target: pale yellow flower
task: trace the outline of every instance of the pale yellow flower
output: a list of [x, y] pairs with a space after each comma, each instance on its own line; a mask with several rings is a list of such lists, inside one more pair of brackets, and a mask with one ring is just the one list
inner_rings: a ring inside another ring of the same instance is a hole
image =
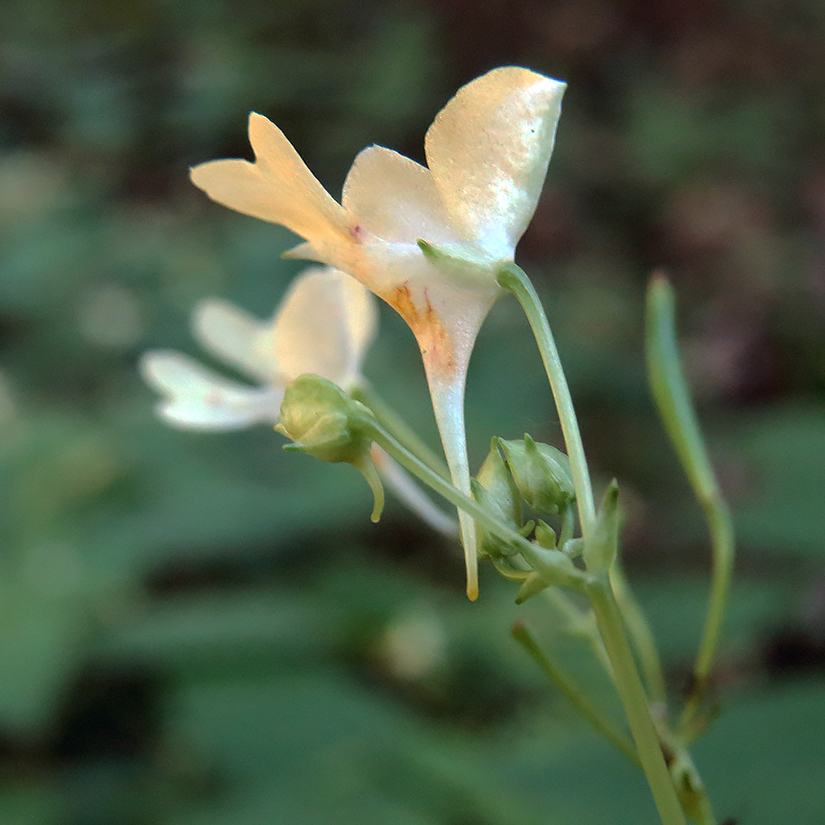
[[[361, 382], [361, 361], [375, 334], [377, 322], [376, 304], [369, 291], [341, 271], [321, 267], [308, 269], [294, 281], [271, 321], [259, 321], [230, 303], [216, 299], [202, 301], [193, 314], [193, 333], [205, 349], [255, 382], [254, 387], [228, 379], [181, 352], [164, 350], [147, 352], [141, 358], [140, 369], [145, 381], [163, 396], [156, 412], [173, 427], [205, 431], [236, 430], [256, 424], [276, 424], [286, 386], [301, 374], [311, 373], [325, 377], [347, 390]], [[431, 502], [409, 476], [375, 444], [370, 453], [381, 476], [402, 502], [438, 531], [453, 537], [456, 533], [456, 523]]]
[[230, 380], [180, 352], [163, 350], [146, 352], [139, 363], [144, 380], [164, 397], [157, 408], [160, 415], [172, 425], [190, 429], [211, 430], [241, 429], [255, 423], [276, 423], [284, 391], [290, 382], [304, 373], [318, 374], [347, 389], [359, 381], [361, 358], [375, 333], [377, 312], [374, 301], [368, 291], [343, 272], [315, 266], [296, 278], [271, 321], [260, 321], [230, 303], [216, 299], [205, 300], [195, 310], [192, 321], [193, 334], [208, 351], [257, 383], [254, 387]]
[[[250, 115], [249, 136], [257, 161], [219, 160], [197, 166], [191, 172], [192, 180], [214, 200], [246, 214], [286, 226], [307, 241], [291, 251], [290, 255], [322, 262], [348, 272], [395, 308], [409, 324], [421, 349], [438, 425], [455, 485], [465, 493], [470, 491], [463, 410], [464, 389], [468, 362], [480, 326], [501, 291], [495, 278], [502, 264], [513, 260], [515, 248], [535, 210], [554, 143], [564, 84], [520, 67], [498, 68], [462, 87], [435, 118], [425, 137], [426, 167], [377, 145], [363, 150], [356, 158], [346, 180], [340, 205], [326, 192], [279, 129], [260, 114]], [[476, 543], [473, 520], [461, 515], [470, 598], [477, 597]]]

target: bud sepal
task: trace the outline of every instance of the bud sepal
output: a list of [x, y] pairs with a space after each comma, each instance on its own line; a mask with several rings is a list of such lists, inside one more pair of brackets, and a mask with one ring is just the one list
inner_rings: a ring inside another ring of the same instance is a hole
[[523, 440], [506, 441], [498, 439], [513, 478], [521, 496], [532, 509], [549, 514], [564, 513], [575, 499], [575, 493], [569, 461], [566, 455], [550, 445], [535, 442], [529, 434], [525, 434]]

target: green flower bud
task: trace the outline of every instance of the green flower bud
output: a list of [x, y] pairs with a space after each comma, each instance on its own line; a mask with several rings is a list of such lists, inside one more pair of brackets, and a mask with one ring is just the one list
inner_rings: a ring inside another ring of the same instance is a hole
[[499, 441], [511, 473], [519, 492], [524, 500], [532, 509], [549, 514], [562, 513], [575, 498], [575, 492], [568, 458], [565, 454], [550, 445], [536, 442], [526, 433], [524, 439], [519, 441]]
[[366, 479], [374, 495], [373, 521], [378, 522], [384, 503], [383, 487], [370, 455], [371, 441], [365, 425], [372, 415], [367, 407], [351, 398], [333, 382], [315, 375], [308, 374], [297, 377], [286, 389], [280, 410], [279, 422], [274, 429], [293, 440], [283, 449], [302, 452], [333, 463], [345, 462], [354, 465]]
[[608, 571], [617, 555], [619, 519], [618, 494], [618, 484], [614, 478], [606, 492], [601, 506], [597, 515], [596, 523], [592, 533], [584, 545], [582, 553], [588, 574], [597, 575]]
[[302, 375], [292, 382], [286, 389], [280, 410], [279, 421], [275, 429], [295, 442], [284, 449], [305, 452], [326, 461], [351, 463], [353, 459], [369, 450], [370, 442], [359, 433], [358, 418], [371, 415], [364, 405], [352, 399], [336, 385], [328, 380], [315, 375]]

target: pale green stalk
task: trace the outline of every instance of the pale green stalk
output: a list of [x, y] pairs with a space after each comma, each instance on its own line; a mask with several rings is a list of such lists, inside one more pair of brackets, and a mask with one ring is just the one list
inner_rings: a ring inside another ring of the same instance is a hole
[[504, 266], [498, 273], [497, 280], [501, 286], [514, 294], [521, 304], [535, 337], [555, 401], [571, 467], [583, 537], [586, 541], [595, 520], [595, 507], [587, 462], [572, 399], [553, 336], [542, 305], [531, 282], [523, 270], [513, 262]]
[[372, 411], [378, 421], [392, 436], [431, 469], [446, 479], [450, 479], [450, 473], [444, 459], [426, 444], [401, 416], [380, 397], [370, 385], [363, 383], [353, 388], [350, 394], [356, 400], [362, 403]]
[[693, 719], [708, 685], [734, 566], [734, 534], [729, 512], [720, 492], [701, 433], [681, 365], [675, 330], [675, 296], [665, 276], [659, 275], [652, 278], [648, 293], [646, 320], [646, 348], [649, 380], [654, 400], [666, 430], [705, 516], [711, 536], [713, 567], [709, 604], [703, 634], [694, 668], [694, 685], [682, 715], [680, 730], [683, 735], [690, 737]]
[[[639, 758], [654, 797], [663, 825], [687, 825], [665, 763], [649, 711], [646, 698], [622, 625], [621, 616], [610, 589], [609, 582], [605, 579], [586, 584], [586, 593], [590, 599], [603, 640], [614, 671], [616, 686], [623, 703], [639, 754]], [[365, 418], [361, 421], [362, 435], [371, 438], [401, 465], [457, 507], [467, 513], [487, 530], [517, 545], [522, 555], [539, 574], [553, 575], [533, 549], [529, 541], [514, 530], [491, 515], [475, 501], [462, 493], [409, 452], [374, 420]]]
[[433, 529], [452, 540], [459, 536], [458, 521], [446, 513], [435, 504], [408, 473], [386, 454], [377, 444], [373, 444], [370, 454], [383, 480], [392, 490], [396, 497]]
[[587, 721], [630, 760], [638, 767], [642, 767], [637, 752], [633, 745], [587, 697], [569, 676], [552, 660], [547, 652], [541, 648], [531, 631], [521, 622], [517, 622], [512, 629], [512, 635], [525, 649], [531, 657]]

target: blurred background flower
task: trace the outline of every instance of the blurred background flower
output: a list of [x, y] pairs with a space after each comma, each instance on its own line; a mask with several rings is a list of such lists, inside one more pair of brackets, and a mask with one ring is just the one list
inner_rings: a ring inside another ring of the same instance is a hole
[[[352, 158], [365, 144], [383, 144], [421, 162], [425, 127], [459, 86], [497, 65], [518, 64], [569, 82], [549, 182], [517, 255], [544, 295], [580, 412], [588, 454], [602, 483], [615, 474], [631, 502], [622, 553], [662, 646], [673, 692], [681, 690], [702, 625], [708, 553], [702, 520], [654, 416], [644, 381], [641, 330], [643, 289], [653, 267], [666, 267], [676, 284], [688, 367], [741, 540], [740, 563], [718, 671], [722, 715], [695, 753], [718, 813], [754, 824], [817, 820], [825, 806], [821, 732], [825, 694], [825, 96], [825, 7], [816, 0], [639, 3], [632, 0], [415, 0], [392, 2], [337, 0], [130, 2], [11, 0], [0, 5], [0, 780], [0, 820], [13, 825], [230, 825], [337, 823], [488, 825], [654, 821], [643, 780], [582, 726], [509, 639], [509, 622], [535, 609], [515, 609], [508, 586], [482, 569], [482, 601], [466, 603], [460, 554], [392, 503], [378, 527], [368, 523], [369, 491], [317, 462], [280, 451], [281, 438], [265, 428], [217, 436], [167, 430], [135, 368], [140, 351], [163, 346], [196, 354], [185, 322], [198, 300], [216, 294], [263, 318], [302, 266], [279, 257], [295, 240], [287, 231], [213, 206], [188, 181], [188, 167], [216, 157], [249, 157], [243, 125], [251, 109], [276, 121], [336, 197]], [[534, 346], [514, 301], [502, 301], [483, 327], [468, 381], [468, 429], [472, 467], [479, 467], [493, 434], [559, 442], [558, 425]], [[363, 366], [366, 375], [435, 445], [437, 441], [416, 344], [401, 320], [383, 311], [381, 340]], [[586, 675], [591, 664], [549, 627], [570, 668]]]

